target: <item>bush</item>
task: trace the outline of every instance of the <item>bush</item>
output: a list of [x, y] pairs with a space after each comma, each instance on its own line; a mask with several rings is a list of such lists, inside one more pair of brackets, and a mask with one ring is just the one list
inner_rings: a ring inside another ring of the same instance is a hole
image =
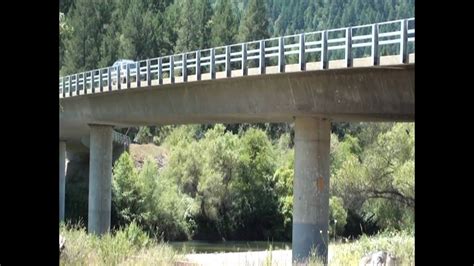
[[408, 232], [402, 231], [394, 232], [396, 231], [387, 231], [372, 237], [362, 236], [358, 241], [347, 244], [337, 244], [332, 247], [334, 251], [332, 260], [331, 260], [330, 265], [358, 265], [360, 258], [368, 253], [376, 251], [386, 251], [397, 257], [397, 265], [414, 265], [414, 236]]
[[121, 237], [127, 240], [132, 245], [138, 249], [144, 248], [148, 246], [148, 245], [152, 243], [148, 235], [139, 227], [135, 221], [133, 221], [133, 222], [121, 230], [117, 231], [116, 236], [117, 237]]
[[186, 213], [189, 203], [186, 198], [179, 194], [176, 183], [172, 180], [158, 174], [158, 169], [155, 162], [150, 158], [146, 159], [142, 168], [138, 173], [129, 154], [125, 152], [121, 156], [114, 167], [113, 193], [114, 192], [113, 202], [118, 214], [119, 225], [132, 224], [136, 223], [146, 230], [150, 235], [161, 237], [168, 240], [185, 240], [189, 238], [191, 234], [191, 230], [188, 222]]
[[173, 265], [177, 260], [183, 257], [172, 249], [169, 245], [162, 243], [157, 243], [148, 237], [148, 236], [134, 221], [132, 223], [111, 234], [106, 234], [100, 237], [93, 234], [87, 234], [85, 228], [79, 225], [71, 224], [60, 224], [60, 234], [66, 238], [66, 246], [61, 254], [60, 261], [60, 265], [115, 265], [119, 264], [124, 265]]
[[[332, 197], [331, 197], [329, 201], [330, 209], [330, 222], [333, 226], [330, 227], [330, 234], [333, 235], [334, 233], [334, 223], [336, 226], [336, 234], [340, 234], [342, 233], [347, 222], [346, 220], [347, 218], [347, 212], [344, 208], [344, 204], [343, 199], [339, 197], [334, 196]], [[335, 223], [334, 219], [338, 221]]]

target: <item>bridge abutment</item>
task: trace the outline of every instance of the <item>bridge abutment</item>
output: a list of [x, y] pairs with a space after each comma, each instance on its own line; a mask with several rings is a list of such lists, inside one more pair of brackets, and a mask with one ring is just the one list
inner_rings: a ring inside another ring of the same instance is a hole
[[64, 221], [65, 213], [65, 199], [66, 169], [66, 142], [64, 141], [59, 141], [59, 217], [60, 221]]
[[329, 164], [331, 122], [325, 118], [302, 117], [295, 117], [295, 163], [293, 211], [292, 252], [292, 258], [293, 262], [306, 262], [310, 256], [312, 250], [316, 251], [316, 255], [320, 256], [323, 260], [327, 261], [328, 251], [329, 195]]
[[104, 125], [90, 125], [90, 153], [89, 186], [88, 219], [88, 232], [101, 235], [109, 231], [111, 218], [111, 196], [112, 162], [112, 133], [113, 129], [112, 126]]

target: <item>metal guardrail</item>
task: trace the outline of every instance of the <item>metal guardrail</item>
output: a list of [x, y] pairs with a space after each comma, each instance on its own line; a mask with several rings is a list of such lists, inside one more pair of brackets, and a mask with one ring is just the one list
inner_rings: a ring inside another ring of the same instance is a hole
[[113, 131], [112, 135], [113, 139], [113, 142], [119, 143], [124, 145], [125, 147], [129, 147], [131, 142], [131, 139], [127, 136], [118, 132], [114, 131]]
[[[135, 83], [135, 88], [146, 87], [153, 85], [162, 85], [165, 78], [172, 85], [179, 76], [182, 82], [187, 82], [190, 75], [194, 76], [196, 81], [201, 80], [203, 75], [207, 74], [210, 79], [216, 79], [217, 68], [222, 69], [221, 73], [228, 78], [233, 76], [232, 71], [238, 70], [240, 76], [245, 76], [249, 74], [249, 64], [256, 65], [257, 74], [265, 74], [267, 63], [273, 60], [277, 62], [278, 72], [285, 72], [286, 57], [293, 55], [297, 57], [298, 71], [306, 71], [306, 64], [310, 62], [310, 58], [319, 58], [319, 69], [329, 69], [329, 55], [335, 51], [344, 54], [344, 67], [353, 67], [353, 60], [357, 58], [370, 58], [372, 65], [379, 65], [381, 46], [398, 45], [397, 54], [400, 63], [409, 63], [409, 44], [413, 44], [412, 48], [414, 54], [415, 30], [415, 18], [404, 19], [365, 25], [290, 35], [279, 37], [200, 50], [138, 61], [133, 69], [127, 64], [125, 70], [119, 70], [113, 67], [100, 68], [59, 78], [59, 97], [63, 98], [132, 88], [131, 83]], [[362, 53], [354, 55], [354, 51], [361, 48], [370, 50], [370, 54]], [[204, 68], [206, 73], [201, 72]]]

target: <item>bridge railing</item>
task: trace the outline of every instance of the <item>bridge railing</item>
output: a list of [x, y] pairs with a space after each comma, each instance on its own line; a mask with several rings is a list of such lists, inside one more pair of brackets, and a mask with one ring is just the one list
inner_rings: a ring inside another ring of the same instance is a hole
[[119, 143], [125, 146], [125, 147], [129, 147], [131, 142], [131, 139], [127, 136], [116, 131], [114, 131], [112, 132], [113, 136], [113, 140], [115, 143]]
[[146, 87], [165, 84], [240, 76], [345, 67], [364, 66], [374, 66], [386, 64], [403, 64], [411, 62], [410, 56], [414, 56], [415, 30], [415, 18], [409, 18], [372, 24], [296, 34], [206, 49], [137, 61], [131, 69], [129, 64], [124, 71], [113, 67], [100, 68], [59, 78], [59, 94], [60, 98], [134, 88]]

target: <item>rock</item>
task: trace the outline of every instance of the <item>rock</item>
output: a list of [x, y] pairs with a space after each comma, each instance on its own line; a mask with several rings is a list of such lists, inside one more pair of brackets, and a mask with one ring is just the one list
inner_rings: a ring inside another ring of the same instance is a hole
[[359, 266], [395, 266], [397, 265], [396, 261], [396, 257], [389, 253], [385, 251], [377, 251], [366, 255], [362, 257], [360, 261]]

